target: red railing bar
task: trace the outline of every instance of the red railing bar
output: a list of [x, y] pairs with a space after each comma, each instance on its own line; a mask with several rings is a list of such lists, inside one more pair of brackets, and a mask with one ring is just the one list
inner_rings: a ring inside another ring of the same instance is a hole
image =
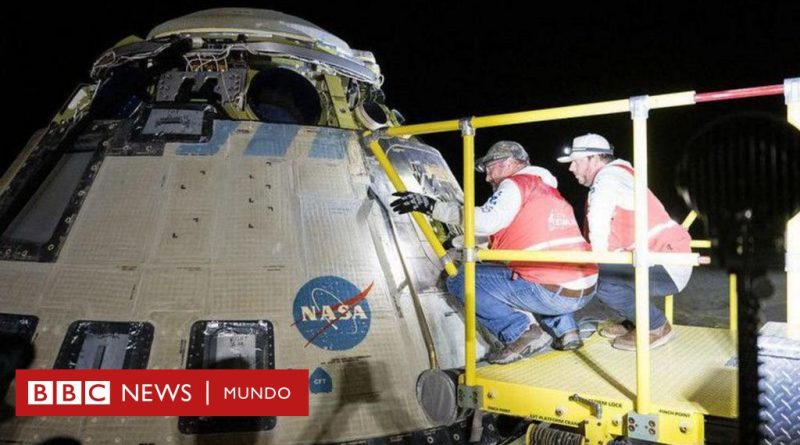
[[784, 84], [778, 84], [776, 85], [772, 85], [757, 87], [727, 90], [704, 93], [699, 93], [695, 95], [695, 103], [718, 101], [730, 100], [754, 97], [764, 96], [779, 95], [784, 93]]

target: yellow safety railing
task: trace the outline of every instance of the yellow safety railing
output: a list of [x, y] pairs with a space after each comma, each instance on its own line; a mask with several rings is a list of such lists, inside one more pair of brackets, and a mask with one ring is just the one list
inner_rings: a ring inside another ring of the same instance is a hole
[[[370, 147], [397, 191], [406, 191], [405, 187], [378, 143], [378, 137], [409, 136], [461, 130], [463, 141], [464, 232], [465, 236], [464, 272], [465, 326], [465, 386], [474, 386], [476, 378], [475, 342], [475, 264], [477, 260], [549, 262], [632, 264], [635, 268], [635, 298], [637, 325], [636, 336], [636, 411], [641, 414], [650, 413], [650, 367], [649, 328], [649, 266], [654, 265], [676, 264], [700, 265], [699, 254], [670, 254], [650, 252], [647, 245], [648, 214], [647, 207], [648, 176], [647, 171], [647, 122], [649, 110], [695, 104], [695, 91], [683, 92], [571, 106], [388, 128], [377, 135], [371, 135]], [[474, 235], [475, 188], [474, 171], [474, 138], [476, 129], [620, 113], [629, 112], [633, 121], [634, 167], [637, 173], [634, 178], [635, 247], [633, 252], [538, 251], [533, 252], [496, 250], [476, 251]], [[451, 276], [456, 273], [456, 268], [449, 260], [425, 217], [414, 211], [412, 216]], [[800, 317], [793, 313], [800, 311], [800, 301], [796, 298], [788, 303], [790, 326], [800, 326]], [[796, 279], [787, 280], [791, 296], [797, 293]], [[710, 241], [692, 241], [692, 247], [710, 247]], [[793, 100], [789, 117], [798, 115], [797, 100]], [[734, 303], [732, 294], [731, 318], [735, 315]], [[795, 217], [795, 226], [800, 224]]]
[[[629, 100], [616, 100], [611, 101], [522, 112], [487, 116], [483, 117], [476, 117], [471, 120], [471, 125], [474, 129], [539, 122], [630, 112]], [[437, 122], [395, 127], [385, 130], [386, 136], [409, 136], [447, 132], [460, 130], [460, 119]], [[649, 96], [647, 102], [650, 109], [674, 107], [694, 104], [694, 91], [677, 93]]]
[[[464, 231], [465, 235], [464, 248], [467, 253], [463, 266], [464, 270], [465, 322], [465, 370], [469, 371], [465, 376], [465, 385], [470, 386], [475, 386], [476, 350], [476, 319], [475, 276], [476, 260], [472, 255], [475, 251], [474, 202], [475, 198], [474, 179], [474, 144], [475, 132], [470, 120], [466, 119], [459, 123], [463, 140], [463, 158], [464, 196], [465, 203], [464, 214]], [[466, 183], [474, 185], [467, 188]]]

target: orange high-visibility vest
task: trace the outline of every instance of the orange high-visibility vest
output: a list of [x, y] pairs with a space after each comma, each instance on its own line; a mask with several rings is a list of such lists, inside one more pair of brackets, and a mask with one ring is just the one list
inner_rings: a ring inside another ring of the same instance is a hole
[[[691, 251], [690, 244], [691, 238], [687, 230], [670, 218], [663, 205], [649, 189], [648, 192], [648, 247], [650, 251], [663, 252], [678, 252], [685, 253]], [[635, 223], [634, 212], [617, 206], [614, 211], [611, 223], [608, 244], [608, 251], [616, 251], [620, 250], [629, 251], [633, 250], [635, 242], [634, 232]], [[634, 176], [634, 170], [626, 165], [613, 164], [609, 166], [620, 168]]]
[[[519, 211], [508, 227], [490, 236], [491, 248], [499, 250], [571, 250], [590, 251], [590, 246], [582, 235], [576, 221], [572, 207], [561, 195], [558, 190], [544, 183], [540, 177], [532, 175], [516, 175], [509, 178], [520, 189], [521, 203]], [[537, 283], [559, 285], [597, 274], [597, 266], [593, 264], [541, 263], [511, 262], [508, 266], [517, 274], [528, 281]]]

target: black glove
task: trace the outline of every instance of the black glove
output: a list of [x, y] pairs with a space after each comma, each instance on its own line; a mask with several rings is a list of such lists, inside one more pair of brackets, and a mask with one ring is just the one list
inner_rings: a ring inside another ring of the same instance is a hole
[[433, 198], [428, 197], [424, 195], [412, 192], [396, 192], [392, 194], [399, 198], [389, 203], [394, 211], [400, 214], [405, 214], [414, 211], [421, 212], [431, 216], [436, 202]]

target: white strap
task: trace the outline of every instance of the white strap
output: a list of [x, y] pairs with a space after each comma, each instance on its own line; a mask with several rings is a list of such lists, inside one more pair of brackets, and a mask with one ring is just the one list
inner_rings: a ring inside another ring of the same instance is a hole
[[[647, 239], [650, 240], [655, 236], [668, 228], [679, 225], [674, 221], [670, 220], [668, 221], [654, 226], [647, 232]], [[626, 250], [632, 250], [635, 246], [635, 242], [628, 246]]]

